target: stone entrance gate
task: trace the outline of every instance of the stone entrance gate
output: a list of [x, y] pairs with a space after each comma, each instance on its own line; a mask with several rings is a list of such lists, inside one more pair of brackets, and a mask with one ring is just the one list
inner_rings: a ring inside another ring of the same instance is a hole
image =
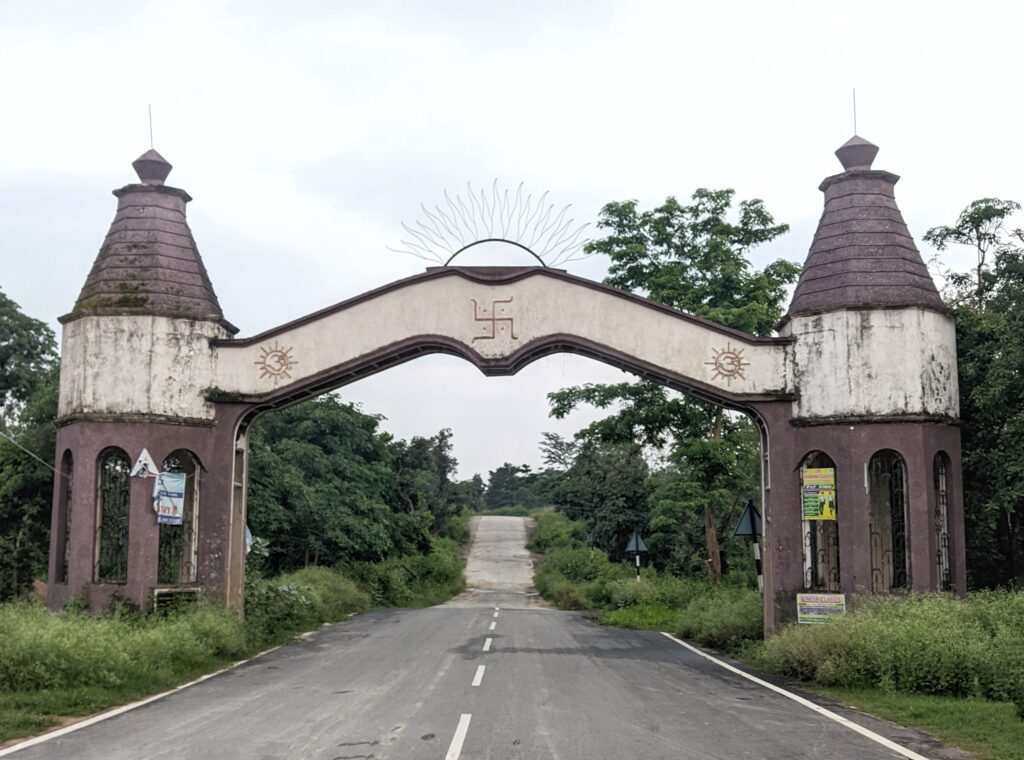
[[[146, 606], [163, 590], [205, 589], [240, 609], [243, 600], [248, 431], [259, 413], [298, 402], [429, 352], [460, 355], [487, 375], [510, 375], [539, 357], [560, 351], [582, 354], [750, 415], [762, 432], [766, 629], [796, 617], [796, 594], [806, 591], [864, 594], [965, 588], [955, 336], [951, 322], [894, 201], [895, 175], [870, 169], [877, 148], [856, 137], [837, 151], [845, 171], [824, 181], [825, 209], [790, 307], [774, 338], [757, 338], [550, 267], [436, 267], [256, 336], [241, 339], [222, 313], [185, 218], [186, 192], [163, 184], [172, 167], [152, 150], [133, 163], [141, 181], [118, 189], [118, 212], [73, 311], [60, 320], [64, 324], [57, 457], [63, 476], [55, 484], [48, 603], [57, 608], [80, 592], [97, 608], [118, 594]], [[184, 524], [160, 527], [152, 509], [152, 480], [130, 477], [130, 468], [145, 448], [160, 469], [185, 473]], [[836, 520], [803, 519], [801, 488], [807, 467], [833, 470]]]

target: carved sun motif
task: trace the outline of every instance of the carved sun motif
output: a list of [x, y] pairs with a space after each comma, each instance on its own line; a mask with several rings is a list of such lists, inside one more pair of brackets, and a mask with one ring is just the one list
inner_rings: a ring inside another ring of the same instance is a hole
[[730, 386], [734, 378], [744, 379], [744, 368], [751, 364], [743, 359], [744, 348], [734, 348], [727, 342], [725, 349], [713, 349], [713, 359], [704, 363], [712, 367], [712, 379], [725, 379]]
[[254, 363], [259, 367], [261, 379], [270, 377], [275, 378], [291, 378], [290, 371], [297, 363], [292, 356], [292, 347], [280, 347], [276, 342], [269, 347], [265, 346], [260, 349], [261, 357]]

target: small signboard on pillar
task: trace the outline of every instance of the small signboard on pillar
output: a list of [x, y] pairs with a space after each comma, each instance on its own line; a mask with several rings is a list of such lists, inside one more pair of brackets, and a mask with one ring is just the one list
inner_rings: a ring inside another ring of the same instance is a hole
[[640, 581], [640, 553], [647, 553], [647, 547], [637, 531], [636, 530], [630, 539], [625, 550], [627, 554], [634, 554], [636, 567], [636, 580]]
[[802, 593], [797, 595], [797, 603], [798, 623], [805, 624], [825, 623], [836, 617], [842, 616], [846, 611], [846, 602], [844, 594], [825, 593]]

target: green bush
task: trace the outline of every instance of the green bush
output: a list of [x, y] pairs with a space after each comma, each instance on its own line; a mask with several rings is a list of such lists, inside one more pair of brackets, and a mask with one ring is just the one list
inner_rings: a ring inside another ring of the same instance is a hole
[[0, 604], [0, 691], [64, 690], [85, 687], [148, 690], [163, 688], [188, 676], [216, 666], [221, 659], [243, 656], [247, 650], [242, 621], [230, 610], [201, 604], [166, 617], [98, 616], [70, 613], [53, 613], [34, 603]]
[[352, 613], [364, 611], [370, 607], [370, 598], [354, 582], [336, 571], [321, 567], [309, 567], [272, 579], [251, 578], [246, 582], [245, 625], [250, 645], [257, 648], [286, 640], [297, 633], [313, 628], [327, 622], [337, 622]]
[[565, 548], [585, 546], [586, 530], [583, 522], [571, 521], [561, 513], [550, 510], [536, 510], [530, 514], [535, 522], [535, 526], [527, 546], [530, 550], [538, 553], [545, 554], [556, 548]]
[[709, 585], [705, 593], [694, 597], [683, 610], [681, 625], [678, 632], [681, 637], [694, 640], [700, 645], [730, 651], [736, 651], [743, 642], [763, 638], [763, 606], [761, 594], [751, 589]]
[[543, 511], [536, 514], [537, 526], [530, 548], [547, 553], [535, 577], [535, 584], [542, 595], [561, 609], [593, 610], [602, 622], [630, 627], [673, 630], [704, 645], [733, 651], [763, 636], [762, 596], [752, 588], [750, 575], [728, 576], [722, 584], [714, 584], [708, 579], [680, 578], [645, 567], [637, 580], [635, 568], [626, 563], [611, 563], [603, 552], [585, 547], [580, 540], [581, 524], [572, 522], [559, 513]]
[[431, 538], [431, 553], [423, 555], [408, 555], [393, 557], [379, 563], [352, 563], [346, 566], [346, 572], [350, 574], [367, 590], [374, 606], [397, 607], [423, 607], [440, 603], [461, 592], [465, 586], [463, 567], [458, 545], [451, 538]]
[[467, 542], [469, 538], [469, 522], [472, 515], [468, 509], [464, 508], [458, 514], [452, 515], [445, 519], [439, 531], [441, 537], [450, 539], [454, 541], [458, 544], [463, 544]]
[[1024, 671], [1024, 593], [981, 592], [961, 601], [939, 594], [915, 595], [905, 598], [881, 597], [864, 600], [846, 615], [825, 625], [786, 627], [762, 645], [756, 654], [758, 664], [776, 673], [827, 686], [859, 687], [871, 686], [899, 692], [986, 698], [1004, 701], [1013, 700], [1019, 692], [1021, 675]]

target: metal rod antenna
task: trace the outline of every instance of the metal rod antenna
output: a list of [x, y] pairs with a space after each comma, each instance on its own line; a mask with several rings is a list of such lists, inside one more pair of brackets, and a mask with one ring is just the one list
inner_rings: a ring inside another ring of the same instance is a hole
[[152, 108], [151, 104], [148, 105], [149, 127], [149, 133], [150, 137], [151, 149], [154, 149], [153, 131]]
[[857, 89], [853, 88], [852, 93], [853, 111], [853, 115], [854, 135], [858, 134], [857, 133], [857, 118], [856, 95], [856, 90]]

